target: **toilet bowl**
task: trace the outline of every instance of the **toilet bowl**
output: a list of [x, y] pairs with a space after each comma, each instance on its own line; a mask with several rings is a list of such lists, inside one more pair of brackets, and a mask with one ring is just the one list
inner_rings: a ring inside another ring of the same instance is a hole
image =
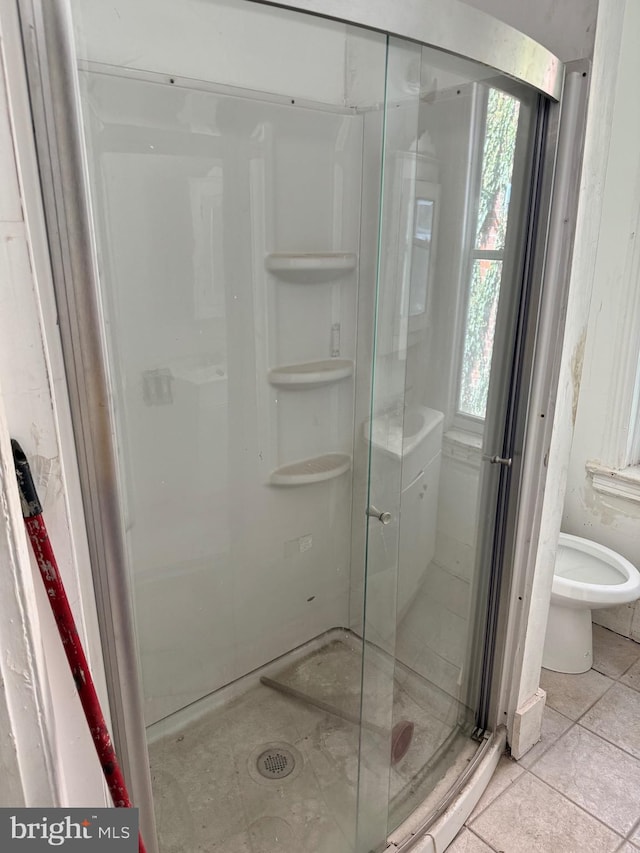
[[591, 610], [628, 603], [640, 598], [640, 574], [632, 564], [618, 553], [597, 543], [577, 536], [561, 533], [556, 558], [551, 599], [543, 657], [543, 667], [559, 672], [580, 673], [589, 670], [592, 665], [592, 629]]

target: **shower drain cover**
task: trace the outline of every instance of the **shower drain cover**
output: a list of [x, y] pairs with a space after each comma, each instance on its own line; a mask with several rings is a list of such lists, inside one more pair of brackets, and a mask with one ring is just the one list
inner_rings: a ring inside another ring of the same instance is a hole
[[290, 783], [300, 773], [304, 766], [304, 761], [300, 752], [291, 744], [284, 741], [264, 742], [255, 748], [247, 757], [247, 768], [250, 776], [255, 782], [265, 785], [269, 785], [276, 781], [280, 781], [284, 783]]
[[270, 779], [281, 779], [290, 775], [295, 768], [296, 761], [294, 755], [288, 748], [281, 747], [267, 749], [258, 756], [257, 763], [257, 769], [261, 776]]

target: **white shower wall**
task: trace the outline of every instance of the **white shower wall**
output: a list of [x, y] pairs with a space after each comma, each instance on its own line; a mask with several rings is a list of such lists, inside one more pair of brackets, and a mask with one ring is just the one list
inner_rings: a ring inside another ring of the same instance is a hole
[[[297, 97], [330, 104], [343, 104], [345, 96], [345, 49], [346, 29], [343, 25], [327, 21], [320, 24], [302, 16], [294, 16], [275, 7], [254, 5], [249, 16], [246, 12], [247, 4], [237, 0], [190, 0], [178, 4], [169, 0], [142, 0], [132, 3], [127, 0], [72, 0], [77, 54], [79, 58], [123, 68], [151, 70], [171, 76], [179, 76]], [[282, 54], [302, 71], [293, 82], [288, 72], [290, 62], [274, 63], [271, 57]], [[235, 52], [238, 44], [243, 44], [242, 55]]]
[[[91, 64], [81, 70], [88, 144], [99, 167], [91, 177], [96, 207], [99, 263], [104, 280], [104, 308], [115, 396], [124, 508], [148, 723], [154, 722], [325, 631], [349, 623], [351, 473], [320, 483], [288, 487], [269, 484], [270, 476], [278, 467], [325, 453], [352, 453], [354, 376], [317, 388], [289, 391], [268, 382], [269, 368], [335, 357], [355, 361], [363, 116], [345, 106], [345, 30], [333, 24], [290, 32], [278, 14], [265, 22], [279, 40], [301, 42], [323, 54], [322, 62], [307, 62], [305, 68], [339, 67], [340, 73], [297, 80], [295, 91], [320, 103], [314, 109], [270, 96], [286, 87], [275, 78], [277, 63], [261, 63], [257, 46], [252, 68], [223, 62], [209, 41], [182, 51], [172, 32], [141, 36], [144, 23], [128, 5], [82, 6], [89, 38], [79, 52]], [[326, 273], [295, 274], [269, 269], [269, 254], [333, 253], [352, 255], [353, 268]], [[218, 24], [210, 30], [224, 42], [238, 4], [215, 4]], [[227, 89], [218, 95], [211, 80], [267, 90], [269, 96]], [[103, 29], [122, 27], [122, 38], [103, 38]], [[370, 270], [360, 292], [374, 291]], [[119, 55], [103, 53], [103, 45], [118, 46]], [[195, 76], [202, 82], [186, 86], [184, 78]]]
[[[376, 268], [385, 40], [328, 22], [298, 20], [271, 7], [242, 17], [243, 2], [182, 4], [179, 21], [169, 0], [147, 5], [95, 1], [76, 4], [83, 35], [78, 45], [88, 142], [99, 172], [91, 176], [98, 219], [98, 253], [105, 286], [105, 317], [116, 397], [124, 508], [148, 723], [154, 722], [335, 626], [362, 630], [368, 450], [363, 428], [370, 415], [371, 352]], [[420, 125], [415, 84], [445, 92], [459, 79], [444, 64], [419, 81], [420, 48], [394, 43], [388, 95], [394, 106], [387, 128], [388, 171], [387, 216], [403, 217], [398, 189], [423, 130], [431, 134], [441, 187], [440, 234], [430, 324], [406, 352], [382, 335], [375, 365], [376, 410], [404, 405], [405, 384], [408, 405], [450, 410], [451, 338], [440, 340], [459, 294], [459, 246], [466, 177], [456, 166], [465, 156], [451, 156], [450, 141], [460, 144], [460, 123], [469, 122], [469, 100], [461, 97], [459, 117], [430, 104]], [[370, 637], [391, 643], [396, 627], [396, 567], [386, 560], [369, 566]], [[269, 369], [329, 358], [355, 362], [354, 375], [320, 387], [292, 390], [269, 383]], [[272, 486], [270, 478], [280, 467], [327, 453], [352, 455], [352, 470], [325, 482], [294, 486]], [[456, 501], [455, 494], [475, 491], [449, 477], [445, 458], [439, 495], [430, 495], [429, 504], [458, 536], [475, 515], [474, 508]], [[344, 252], [354, 259], [353, 269], [299, 273], [275, 269], [268, 256]], [[438, 572], [461, 590], [463, 612], [471, 566], [461, 571], [438, 526]], [[383, 280], [390, 284], [405, 237], [388, 221]], [[271, 58], [278, 51], [305, 50], [300, 75], [291, 80]], [[390, 328], [397, 325], [397, 288], [384, 286], [378, 311]], [[388, 545], [371, 549], [376, 556], [397, 553], [397, 526], [384, 532]], [[226, 49], [240, 30], [250, 49], [240, 61]], [[401, 464], [393, 473], [400, 498]], [[461, 547], [472, 554], [472, 531]], [[183, 26], [190, 40], [175, 37]], [[403, 506], [387, 508], [398, 518]], [[469, 472], [476, 487], [479, 470]]]

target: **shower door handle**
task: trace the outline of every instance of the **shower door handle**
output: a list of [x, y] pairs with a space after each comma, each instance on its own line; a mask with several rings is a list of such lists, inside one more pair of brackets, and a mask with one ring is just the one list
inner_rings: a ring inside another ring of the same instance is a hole
[[373, 506], [369, 506], [366, 511], [366, 515], [372, 518], [376, 518], [384, 525], [389, 524], [392, 518], [391, 513], [384, 511], [379, 510]]
[[498, 464], [502, 465], [506, 467], [511, 467], [512, 463], [512, 458], [510, 457], [507, 458], [496, 455], [488, 456], [490, 455], [483, 455], [482, 459], [488, 461], [493, 464]]

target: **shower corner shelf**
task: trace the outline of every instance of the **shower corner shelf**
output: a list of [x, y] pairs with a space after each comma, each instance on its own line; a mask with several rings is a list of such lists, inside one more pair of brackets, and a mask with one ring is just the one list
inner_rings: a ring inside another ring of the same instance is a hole
[[295, 486], [316, 483], [336, 478], [349, 470], [351, 466], [351, 456], [343, 453], [329, 453], [295, 462], [281, 467], [272, 472], [270, 479], [271, 485], [288, 486]]
[[303, 390], [339, 381], [352, 376], [354, 366], [353, 361], [344, 359], [333, 358], [304, 363], [278, 366], [269, 370], [268, 379], [272, 385], [293, 390]]
[[355, 269], [357, 261], [356, 253], [332, 252], [306, 253], [302, 252], [278, 252], [266, 254], [265, 265], [267, 270], [278, 273], [294, 273], [298, 272], [333, 273]]

